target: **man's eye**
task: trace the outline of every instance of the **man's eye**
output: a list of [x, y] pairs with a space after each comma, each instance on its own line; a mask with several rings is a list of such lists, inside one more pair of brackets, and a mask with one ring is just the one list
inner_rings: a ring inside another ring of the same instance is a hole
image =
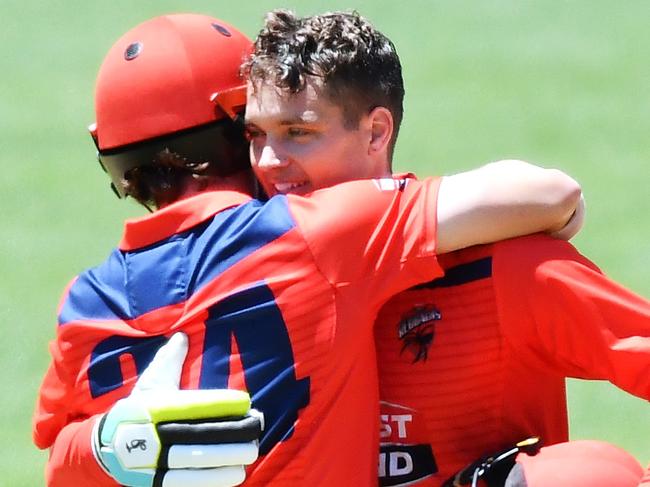
[[296, 127], [292, 127], [287, 130], [288, 135], [291, 137], [299, 137], [308, 135], [311, 133], [309, 130], [302, 128]]
[[259, 129], [246, 128], [244, 132], [244, 135], [247, 140], [250, 141], [259, 137], [263, 135], [262, 131], [258, 130]]

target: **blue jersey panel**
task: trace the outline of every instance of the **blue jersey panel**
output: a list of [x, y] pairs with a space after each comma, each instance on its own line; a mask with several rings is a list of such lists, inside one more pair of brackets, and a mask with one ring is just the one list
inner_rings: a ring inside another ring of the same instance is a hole
[[102, 265], [82, 273], [71, 288], [59, 314], [59, 324], [83, 320], [129, 320], [161, 307], [181, 303], [198, 290], [244, 258], [290, 231], [296, 225], [289, 211], [286, 196], [277, 196], [264, 203], [254, 200], [243, 205], [217, 213], [212, 219], [185, 232], [143, 248], [126, 252], [116, 249]]
[[466, 284], [478, 280], [492, 277], [492, 257], [487, 257], [478, 260], [455, 266], [445, 270], [445, 276], [413, 287], [412, 289], [432, 289], [437, 288], [452, 287]]

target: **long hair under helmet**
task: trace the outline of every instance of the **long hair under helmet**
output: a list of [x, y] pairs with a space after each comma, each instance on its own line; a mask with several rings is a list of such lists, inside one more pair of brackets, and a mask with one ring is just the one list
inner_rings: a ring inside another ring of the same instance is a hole
[[[245, 82], [240, 74], [240, 65], [251, 49], [252, 43], [246, 36], [230, 25], [216, 18], [197, 14], [175, 14], [157, 17], [140, 24], [125, 34], [112, 46], [101, 65], [96, 82], [95, 101], [96, 122], [89, 127], [98, 151], [99, 162], [112, 179], [112, 187], [119, 197], [125, 197], [121, 182], [126, 172], [135, 167], [150, 164], [157, 153], [166, 149], [194, 160], [219, 160], [219, 132], [225, 123], [230, 124], [244, 111], [246, 95]], [[228, 175], [244, 168], [248, 161], [223, 161], [222, 175]]]

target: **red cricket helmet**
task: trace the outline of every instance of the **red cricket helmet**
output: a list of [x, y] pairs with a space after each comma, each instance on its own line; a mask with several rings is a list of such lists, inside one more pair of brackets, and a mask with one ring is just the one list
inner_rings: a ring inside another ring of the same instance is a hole
[[140, 24], [122, 36], [110, 49], [102, 64], [97, 77], [95, 99], [96, 123], [89, 127], [99, 153], [98, 157], [104, 169], [109, 173], [118, 196], [123, 196], [119, 184], [125, 172], [134, 167], [148, 163], [158, 151], [178, 145], [186, 157], [209, 158], [210, 129], [220, 120], [233, 118], [245, 108], [246, 90], [245, 82], [240, 75], [240, 66], [253, 44], [246, 36], [230, 25], [216, 18], [197, 14], [176, 14], [157, 17]]
[[595, 440], [576, 440], [552, 445], [541, 449], [537, 455], [533, 456], [524, 453], [517, 456], [517, 464], [521, 469], [518, 473], [528, 487], [637, 487], [640, 483], [644, 473], [644, 469], [633, 455], [612, 444]]

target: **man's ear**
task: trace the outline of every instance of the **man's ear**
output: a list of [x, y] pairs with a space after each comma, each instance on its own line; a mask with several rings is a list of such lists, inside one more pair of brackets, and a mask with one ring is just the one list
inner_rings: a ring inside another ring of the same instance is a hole
[[386, 107], [378, 106], [370, 112], [367, 119], [370, 126], [370, 132], [371, 136], [368, 148], [370, 156], [382, 152], [388, 152], [388, 151], [394, 128], [394, 123], [392, 113]]

